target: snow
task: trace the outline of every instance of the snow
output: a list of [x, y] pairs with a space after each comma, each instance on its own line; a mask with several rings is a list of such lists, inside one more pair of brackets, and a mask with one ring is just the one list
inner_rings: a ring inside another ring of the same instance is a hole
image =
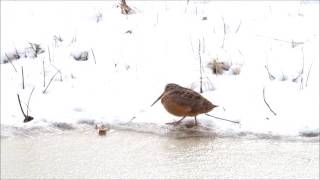
[[[163, 128], [164, 123], [180, 119], [167, 113], [160, 102], [150, 108], [151, 103], [161, 94], [166, 84], [172, 82], [199, 91], [199, 58], [198, 51], [199, 41], [204, 77], [204, 96], [218, 106], [210, 114], [229, 119], [241, 121], [241, 126], [221, 121], [202, 115], [198, 117], [203, 126], [212, 128], [216, 133], [244, 132], [275, 135], [296, 136], [304, 132], [319, 133], [319, 1], [262, 2], [242, 1], [237, 2], [209, 1], [155, 1], [151, 2], [141, 1], [128, 1], [127, 4], [134, 9], [135, 13], [128, 15], [121, 14], [116, 1], [43, 2], [1, 1], [1, 62], [14, 54], [16, 48], [22, 58], [12, 61], [17, 73], [10, 63], [1, 63], [1, 127], [3, 131], [10, 126], [25, 129], [36, 127], [48, 128], [55, 123], [65, 123], [75, 125], [84, 121], [117, 125], [128, 122], [135, 116], [133, 122], [138, 124], [151, 123]], [[240, 68], [240, 75], [233, 75], [229, 72], [222, 75], [215, 75], [207, 66], [214, 58]], [[25, 111], [30, 92], [35, 87], [30, 103], [30, 115], [36, 119], [28, 123], [23, 123], [23, 117], [18, 105], [17, 94], [21, 97]], [[28, 55], [29, 43], [38, 43], [46, 51], [35, 58]], [[72, 57], [86, 51], [90, 54], [88, 61], [77, 61]], [[262, 91], [264, 87], [267, 102], [278, 115], [273, 115], [263, 101]], [[59, 71], [44, 94], [43, 66], [44, 64], [46, 87], [55, 73]], [[22, 89], [21, 66], [24, 70], [25, 89]], [[265, 68], [266, 64], [275, 79], [271, 81]], [[303, 66], [302, 80], [291, 81], [299, 75]], [[61, 36], [62, 42], [56, 39]], [[50, 52], [50, 62], [48, 48]]]

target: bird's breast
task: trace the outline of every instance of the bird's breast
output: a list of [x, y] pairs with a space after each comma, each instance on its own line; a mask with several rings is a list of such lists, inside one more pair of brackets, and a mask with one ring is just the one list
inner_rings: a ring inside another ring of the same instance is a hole
[[161, 102], [166, 110], [170, 113], [176, 116], [193, 116], [192, 112], [191, 114], [192, 109], [191, 106], [186, 105], [182, 105], [177, 102], [176, 99], [172, 98], [169, 98], [165, 97], [163, 98], [162, 98]]

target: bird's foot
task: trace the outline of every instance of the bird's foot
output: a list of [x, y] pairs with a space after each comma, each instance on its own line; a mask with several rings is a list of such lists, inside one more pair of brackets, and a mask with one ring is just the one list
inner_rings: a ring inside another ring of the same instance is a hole
[[182, 122], [180, 121], [177, 121], [173, 122], [165, 123], [168, 125], [172, 125], [176, 126], [180, 124]]

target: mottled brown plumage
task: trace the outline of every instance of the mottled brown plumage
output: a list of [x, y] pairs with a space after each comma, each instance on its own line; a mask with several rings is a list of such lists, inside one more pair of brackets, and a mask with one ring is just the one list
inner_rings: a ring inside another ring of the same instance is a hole
[[167, 111], [173, 115], [183, 117], [180, 120], [172, 123], [166, 123], [168, 124], [172, 124], [176, 125], [180, 123], [186, 116], [190, 116], [195, 117], [195, 124], [197, 124], [197, 121], [196, 116], [200, 114], [209, 112], [210, 111], [217, 106], [213, 104], [198, 93], [190, 89], [182, 87], [176, 84], [170, 83], [171, 84], [167, 84], [164, 91], [160, 96], [151, 106], [155, 104], [157, 101], [161, 99], [161, 102]]

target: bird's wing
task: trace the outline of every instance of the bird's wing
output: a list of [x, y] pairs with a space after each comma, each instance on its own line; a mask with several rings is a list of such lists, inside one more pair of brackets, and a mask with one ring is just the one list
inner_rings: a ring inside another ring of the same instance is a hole
[[191, 107], [197, 103], [201, 98], [201, 95], [193, 91], [189, 90], [185, 91], [181, 91], [177, 90], [178, 91], [173, 91], [167, 95], [177, 104], [177, 105], [185, 107]]

